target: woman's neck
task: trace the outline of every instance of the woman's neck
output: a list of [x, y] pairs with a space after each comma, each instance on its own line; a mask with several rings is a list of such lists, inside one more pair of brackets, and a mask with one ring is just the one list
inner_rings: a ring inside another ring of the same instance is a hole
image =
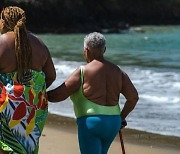
[[100, 57], [95, 57], [91, 59], [88, 60], [88, 63], [93, 62], [91, 61], [96, 60], [101, 62], [105, 61], [104, 57], [102, 56]]

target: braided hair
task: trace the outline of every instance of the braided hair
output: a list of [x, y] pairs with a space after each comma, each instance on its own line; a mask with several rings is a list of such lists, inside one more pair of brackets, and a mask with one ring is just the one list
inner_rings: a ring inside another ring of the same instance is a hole
[[27, 30], [25, 25], [26, 19], [25, 13], [21, 8], [14, 6], [10, 6], [5, 8], [4, 8], [1, 13], [1, 19], [4, 25], [4, 28], [6, 28], [7, 32], [10, 31], [14, 31], [15, 37], [15, 50], [17, 62], [17, 78], [20, 83], [23, 83], [30, 79], [31, 79], [32, 74], [31, 70], [32, 60], [32, 50], [27, 34]]

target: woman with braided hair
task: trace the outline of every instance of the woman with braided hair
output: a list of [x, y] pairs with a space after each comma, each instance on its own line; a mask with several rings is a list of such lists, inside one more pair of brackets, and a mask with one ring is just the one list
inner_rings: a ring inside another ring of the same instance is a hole
[[47, 48], [43, 42], [38, 38], [31, 33], [26, 30], [25, 22], [26, 20], [25, 12], [21, 8], [13, 6], [11, 6], [3, 9], [1, 13], [0, 26], [0, 31], [2, 35], [0, 35], [0, 153], [34, 154], [38, 153], [39, 138], [41, 135], [44, 126], [48, 111], [46, 88], [50, 86], [55, 79], [56, 75], [54, 66], [49, 52]]

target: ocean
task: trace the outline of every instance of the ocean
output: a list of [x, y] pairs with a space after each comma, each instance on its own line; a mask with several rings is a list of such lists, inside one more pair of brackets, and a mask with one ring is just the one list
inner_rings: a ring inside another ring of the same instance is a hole
[[[107, 49], [105, 53], [105, 58], [116, 64], [127, 73], [137, 89], [139, 96], [139, 100], [136, 107], [133, 111], [127, 118], [128, 123], [127, 128], [135, 129], [149, 132], [171, 136], [180, 136], [180, 36], [180, 26], [140, 26], [146, 32], [142, 33], [138, 33], [131, 29], [119, 34], [104, 34], [107, 42]], [[49, 49], [53, 59], [57, 73], [56, 81], [53, 83], [49, 89], [53, 89], [65, 81], [72, 72], [81, 65], [85, 65], [86, 64], [83, 58], [83, 39], [86, 34], [42, 34], [37, 36], [42, 39]], [[49, 103], [49, 112], [56, 114], [75, 118], [73, 110], [73, 105], [69, 98], [67, 100], [56, 103]], [[125, 102], [125, 98], [121, 96], [119, 103], [122, 109]]]

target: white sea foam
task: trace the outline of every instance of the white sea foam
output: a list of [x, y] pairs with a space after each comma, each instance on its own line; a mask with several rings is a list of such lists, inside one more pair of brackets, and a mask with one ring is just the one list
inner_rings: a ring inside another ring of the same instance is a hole
[[147, 99], [145, 100], [151, 101], [155, 103], [164, 103], [168, 102], [169, 104], [169, 102], [174, 103], [179, 103], [180, 102], [180, 98], [176, 97], [171, 97], [159, 96], [155, 96], [149, 95], [143, 94], [145, 95], [141, 95], [139, 96], [141, 100], [141, 97], [143, 99]]
[[172, 86], [175, 88], [180, 89], [180, 82], [174, 82]]

